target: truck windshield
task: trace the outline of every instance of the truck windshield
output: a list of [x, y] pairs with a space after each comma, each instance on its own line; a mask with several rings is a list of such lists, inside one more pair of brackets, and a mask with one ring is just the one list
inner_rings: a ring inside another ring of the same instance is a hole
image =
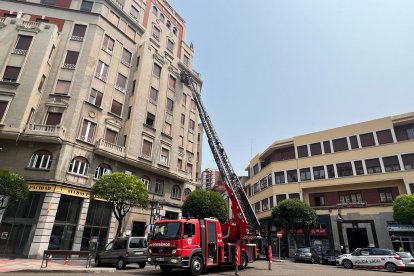
[[181, 223], [179, 222], [169, 222], [167, 223], [163, 223], [155, 224], [155, 226], [153, 232], [153, 239], [159, 239], [163, 240], [172, 239], [180, 239], [181, 235]]

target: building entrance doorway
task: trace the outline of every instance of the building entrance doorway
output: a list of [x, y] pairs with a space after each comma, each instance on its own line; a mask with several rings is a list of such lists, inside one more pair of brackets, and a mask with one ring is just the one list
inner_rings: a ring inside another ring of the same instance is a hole
[[347, 237], [348, 241], [349, 248], [349, 252], [353, 252], [357, 248], [362, 248], [367, 247], [369, 246], [369, 242], [366, 228], [346, 228]]
[[145, 234], [145, 222], [134, 221], [133, 224], [132, 232], [132, 236], [144, 236]]

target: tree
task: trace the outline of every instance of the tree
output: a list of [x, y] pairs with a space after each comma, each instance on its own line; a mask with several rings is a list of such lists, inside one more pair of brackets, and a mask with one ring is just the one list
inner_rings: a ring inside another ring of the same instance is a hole
[[393, 204], [393, 209], [394, 215], [393, 213], [394, 220], [400, 223], [407, 224], [413, 224], [414, 222], [414, 195], [402, 195], [397, 197]]
[[285, 228], [289, 230], [295, 242], [295, 249], [297, 246], [297, 231], [300, 229], [304, 229], [316, 224], [317, 218], [316, 212], [306, 203], [297, 199], [286, 199], [273, 208], [272, 213], [272, 217], [274, 221], [274, 225], [277, 227], [281, 227]]
[[111, 203], [112, 210], [118, 222], [116, 237], [120, 236], [122, 230], [123, 220], [126, 215], [130, 211], [131, 207], [138, 207], [147, 208], [149, 202], [147, 190], [143, 182], [134, 176], [119, 172], [109, 174], [105, 175], [98, 180], [93, 186], [91, 190], [91, 195], [95, 197], [101, 198]]
[[209, 191], [198, 189], [189, 194], [187, 198], [182, 207], [182, 211], [183, 215], [190, 214], [192, 217], [200, 219], [208, 217], [216, 217], [219, 221], [223, 223], [227, 220], [228, 216], [228, 208], [224, 199], [221, 195], [213, 191]]
[[7, 171], [9, 170], [0, 169], [0, 210], [7, 208], [7, 203], [13, 201], [23, 200], [27, 197], [29, 190], [27, 185], [23, 177], [13, 172]]

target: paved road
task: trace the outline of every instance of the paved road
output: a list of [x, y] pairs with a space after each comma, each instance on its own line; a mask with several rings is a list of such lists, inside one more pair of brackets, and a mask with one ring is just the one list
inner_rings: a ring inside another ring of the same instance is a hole
[[[295, 263], [290, 261], [276, 262], [272, 263], [272, 270], [268, 271], [268, 263], [264, 261], [258, 261], [253, 264], [250, 264], [248, 269], [240, 272], [240, 276], [264, 276], [268, 275], [293, 276], [338, 276], [361, 275], [365, 276], [392, 275], [401, 275], [414, 276], [414, 272], [400, 272], [390, 274], [384, 270], [373, 270], [355, 269], [349, 270], [341, 267], [327, 266], [316, 264]], [[163, 274], [158, 268], [156, 269], [152, 266], [148, 266], [143, 269], [133, 266], [131, 266], [126, 269], [121, 271], [117, 271], [113, 273], [98, 273], [99, 276], [107, 275], [110, 276], [127, 276], [144, 275], [142, 276], [159, 275], [184, 276], [191, 275], [187, 272], [182, 270], [174, 270], [168, 274]], [[229, 268], [225, 269], [211, 269], [206, 271], [203, 275], [234, 275], [234, 270]], [[8, 273], [4, 275], [17, 276], [28, 276], [28, 273]], [[62, 276], [74, 276], [74, 273], [56, 273], [56, 275]], [[54, 273], [41, 274], [46, 275], [55, 275]], [[77, 276], [80, 273], [76, 273]]]

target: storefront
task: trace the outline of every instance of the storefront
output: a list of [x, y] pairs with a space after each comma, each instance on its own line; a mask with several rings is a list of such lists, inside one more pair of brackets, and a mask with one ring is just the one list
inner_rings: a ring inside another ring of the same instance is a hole
[[392, 244], [394, 250], [414, 253], [414, 227], [411, 225], [401, 224], [393, 222], [388, 222], [387, 225], [387, 229], [389, 233]]

